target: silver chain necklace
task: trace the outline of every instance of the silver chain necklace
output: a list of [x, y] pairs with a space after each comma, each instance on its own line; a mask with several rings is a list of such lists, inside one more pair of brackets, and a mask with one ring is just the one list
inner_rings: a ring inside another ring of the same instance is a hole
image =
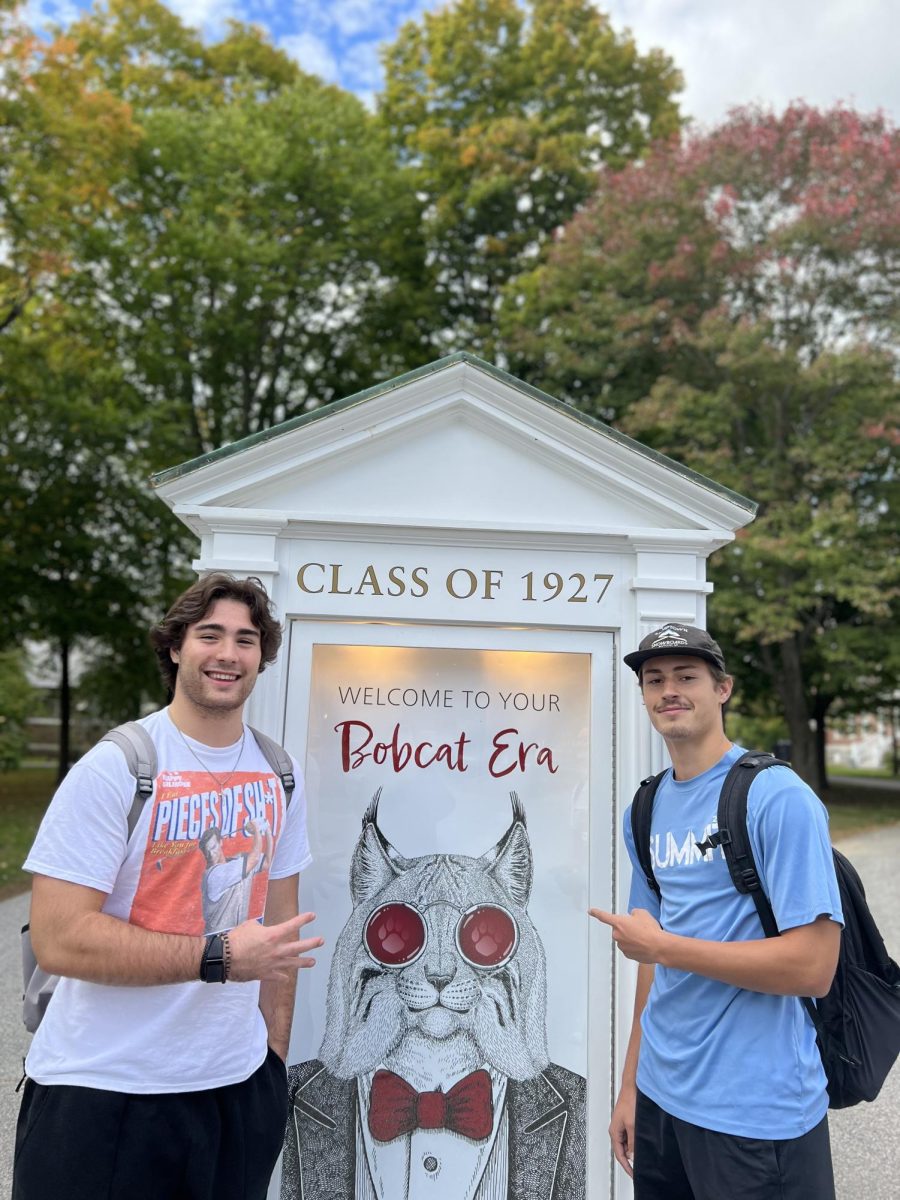
[[195, 750], [178, 726], [172, 722], [184, 745], [208, 775], [216, 781], [220, 790], [224, 790], [239, 765], [243, 752], [247, 727], [242, 727], [242, 735], [236, 759], [229, 771], [223, 777], [212, 771]]

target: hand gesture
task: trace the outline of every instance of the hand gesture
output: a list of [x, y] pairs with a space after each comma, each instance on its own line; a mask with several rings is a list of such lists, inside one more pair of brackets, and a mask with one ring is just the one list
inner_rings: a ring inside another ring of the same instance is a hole
[[665, 936], [659, 923], [650, 913], [642, 909], [636, 909], [630, 914], [614, 914], [592, 907], [589, 912], [596, 920], [611, 927], [613, 939], [623, 954], [628, 958], [639, 963], [654, 964], [658, 962], [661, 949], [661, 939]]
[[264, 925], [254, 920], [245, 921], [228, 932], [228, 943], [231, 954], [228, 979], [233, 981], [268, 980], [282, 980], [290, 978], [292, 972], [315, 965], [315, 959], [308, 954], [325, 943], [321, 937], [299, 938], [300, 929], [315, 919], [315, 913], [303, 913], [280, 924]]

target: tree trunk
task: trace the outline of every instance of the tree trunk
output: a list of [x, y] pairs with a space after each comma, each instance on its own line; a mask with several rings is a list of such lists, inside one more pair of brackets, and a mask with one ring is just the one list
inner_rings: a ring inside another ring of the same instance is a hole
[[59, 701], [59, 738], [57, 784], [61, 783], [68, 771], [70, 763], [70, 736], [71, 694], [69, 668], [70, 664], [70, 646], [68, 640], [64, 638], [60, 643], [59, 650], [61, 671]]
[[817, 766], [818, 777], [821, 781], [821, 788], [828, 788], [828, 777], [826, 751], [827, 714], [835, 698], [819, 690], [814, 697], [814, 712]]
[[826, 788], [826, 780], [819, 753], [816, 723], [813, 719], [804, 683], [800, 651], [796, 639], [792, 638], [777, 645], [780, 669], [773, 681], [781, 700], [791, 739], [791, 761], [795, 770], [818, 794]]
[[795, 771], [818, 793], [824, 792], [825, 780], [820, 774], [819, 759], [816, 730], [810, 727], [809, 719], [803, 713], [790, 713], [786, 714], [791, 740], [791, 763]]

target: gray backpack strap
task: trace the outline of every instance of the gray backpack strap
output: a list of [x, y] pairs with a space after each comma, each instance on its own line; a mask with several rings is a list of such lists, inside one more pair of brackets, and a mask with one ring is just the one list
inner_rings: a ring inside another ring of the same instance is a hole
[[252, 727], [248, 726], [266, 760], [276, 773], [280, 776], [285, 793], [286, 809], [290, 804], [296, 784], [291, 757], [283, 747], [267, 735]]
[[137, 722], [131, 721], [122, 724], [107, 732], [100, 740], [112, 742], [118, 746], [124, 755], [129, 770], [136, 782], [135, 792], [127, 822], [129, 840], [140, 817], [144, 804], [152, 793], [157, 769], [157, 758], [154, 744], [144, 727]]
[[[153, 792], [157, 763], [155, 746], [146, 730], [136, 722], [127, 722], [107, 732], [99, 741], [110, 741], [117, 745], [124, 755], [129, 771], [135, 780], [135, 792], [127, 820], [128, 835], [130, 839], [146, 802]], [[47, 973], [37, 964], [30, 937], [30, 927], [26, 924], [21, 930], [23, 977], [23, 1019], [27, 1030], [33, 1033], [38, 1028], [58, 982], [60, 976]]]

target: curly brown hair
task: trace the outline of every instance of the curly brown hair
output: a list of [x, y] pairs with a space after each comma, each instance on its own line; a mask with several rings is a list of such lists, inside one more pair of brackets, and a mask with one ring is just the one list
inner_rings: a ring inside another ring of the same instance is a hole
[[276, 659], [282, 641], [282, 627], [273, 614], [271, 601], [261, 581], [254, 577], [239, 579], [225, 572], [212, 572], [200, 578], [177, 598], [161, 622], [150, 631], [150, 638], [164, 682], [170, 692], [174, 693], [178, 667], [171, 657], [171, 649], [180, 649], [187, 628], [201, 621], [216, 602], [222, 599], [238, 601], [248, 607], [254, 627], [259, 631], [261, 652], [260, 671]]

